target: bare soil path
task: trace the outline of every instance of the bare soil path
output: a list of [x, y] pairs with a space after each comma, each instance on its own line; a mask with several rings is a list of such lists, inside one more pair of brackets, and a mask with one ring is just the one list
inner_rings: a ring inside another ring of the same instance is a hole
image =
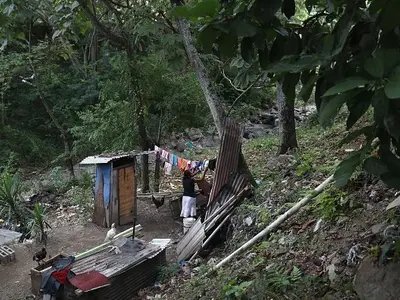
[[[70, 213], [72, 217], [58, 217], [53, 214], [49, 215], [53, 229], [49, 233], [48, 243], [46, 248], [48, 253], [52, 256], [62, 253], [73, 255], [82, 252], [95, 246], [103, 242], [107, 229], [98, 227], [92, 223], [84, 223], [79, 220], [79, 213]], [[5, 265], [0, 265], [0, 300], [20, 300], [24, 299], [31, 294], [31, 289], [30, 270], [38, 264], [32, 260], [33, 255], [42, 245], [33, 245], [29, 246], [21, 244], [16, 244], [12, 246], [16, 253], [16, 261]], [[158, 211], [152, 202], [139, 201], [138, 206], [138, 222], [143, 228], [140, 234], [142, 239], [146, 241], [150, 241], [154, 238], [171, 238], [174, 242], [179, 238], [182, 227], [173, 219], [167, 201]], [[175, 261], [175, 249], [174, 245], [167, 250], [167, 257], [168, 261]], [[121, 232], [125, 228], [117, 228]]]

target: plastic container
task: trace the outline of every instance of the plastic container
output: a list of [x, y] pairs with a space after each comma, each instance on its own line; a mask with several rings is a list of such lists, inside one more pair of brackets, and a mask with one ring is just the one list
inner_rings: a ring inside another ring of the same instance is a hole
[[192, 218], [191, 217], [187, 218], [184, 218], [183, 221], [183, 231], [185, 235], [187, 231], [192, 227], [196, 220], [194, 219], [196, 218]]

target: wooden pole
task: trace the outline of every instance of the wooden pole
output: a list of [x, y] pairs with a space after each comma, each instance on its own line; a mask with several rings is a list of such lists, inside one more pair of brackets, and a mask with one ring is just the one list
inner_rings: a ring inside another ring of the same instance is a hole
[[261, 239], [269, 234], [290, 217], [296, 213], [305, 205], [311, 200], [321, 193], [326, 187], [329, 183], [333, 181], [334, 177], [333, 174], [322, 183], [316, 188], [315, 188], [313, 192], [306, 196], [302, 199], [295, 205], [283, 214], [280, 216], [263, 230], [232, 253], [225, 258], [211, 269], [210, 272], [206, 273], [204, 276], [208, 275], [212, 272], [228, 263], [236, 256], [242, 253], [248, 249]]

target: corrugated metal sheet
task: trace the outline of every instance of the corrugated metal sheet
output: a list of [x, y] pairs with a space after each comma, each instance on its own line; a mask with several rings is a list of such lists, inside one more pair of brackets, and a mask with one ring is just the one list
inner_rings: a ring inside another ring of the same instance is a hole
[[204, 225], [201, 222], [200, 217], [187, 232], [177, 245], [177, 250], [178, 260], [184, 260], [188, 258], [196, 252], [201, 246], [206, 236], [204, 229]]
[[100, 155], [90, 156], [86, 158], [80, 162], [80, 165], [87, 165], [102, 164], [106, 164], [112, 161], [114, 161], [123, 158], [135, 157], [136, 156], [150, 154], [155, 153], [154, 149], [153, 151], [148, 151], [138, 152], [132, 151], [132, 152], [114, 155], [110, 154], [104, 154]]
[[[208, 213], [208, 218], [212, 217], [213, 213], [230, 199], [235, 196], [239, 195], [241, 191], [245, 189], [249, 184], [249, 182], [244, 174], [234, 174], [229, 177], [227, 184], [221, 189], [219, 195], [215, 199], [209, 206], [207, 211]], [[215, 222], [209, 222], [209, 219], [206, 219], [205, 224], [206, 226], [205, 231], [210, 230], [215, 225]]]
[[226, 118], [224, 126], [224, 132], [222, 138], [216, 165], [216, 169], [214, 178], [212, 188], [209, 199], [209, 204], [214, 201], [216, 197], [220, 192], [222, 188], [228, 181], [230, 175], [238, 171], [239, 158], [241, 150], [242, 133], [242, 129], [240, 125], [236, 122], [228, 118]]
[[127, 269], [129, 269], [155, 256], [165, 249], [158, 245], [150, 244], [145, 245], [145, 248], [139, 251], [133, 251], [131, 247], [133, 242], [130, 238], [124, 246], [120, 248], [122, 253], [118, 254], [114, 252], [109, 252], [110, 248], [104, 250], [95, 254], [75, 262], [72, 267], [72, 271], [77, 275], [91, 271], [97, 271], [109, 278], [122, 273]]
[[126, 270], [120, 274], [117, 275], [110, 278], [111, 285], [106, 287], [83, 294], [79, 297], [75, 295], [73, 287], [69, 286], [67, 288], [67, 300], [94, 300], [92, 299], [101, 300], [131, 300], [134, 296], [136, 292], [145, 287], [153, 285], [157, 278], [160, 266], [164, 265], [166, 262], [166, 253], [164, 248], [163, 250], [139, 264]]

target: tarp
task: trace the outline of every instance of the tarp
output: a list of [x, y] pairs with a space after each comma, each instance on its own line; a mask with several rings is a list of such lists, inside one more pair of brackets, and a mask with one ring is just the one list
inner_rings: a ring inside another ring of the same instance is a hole
[[110, 285], [110, 282], [108, 278], [102, 274], [96, 271], [91, 271], [86, 273], [80, 274], [75, 276], [69, 280], [72, 285], [81, 290], [84, 292], [89, 292], [89, 291]]
[[111, 180], [111, 165], [109, 164], [98, 164], [97, 166], [96, 175], [97, 173], [96, 177], [95, 192], [96, 190], [97, 192], [99, 183], [101, 176], [103, 176], [103, 187], [104, 207], [108, 208], [110, 200]]

